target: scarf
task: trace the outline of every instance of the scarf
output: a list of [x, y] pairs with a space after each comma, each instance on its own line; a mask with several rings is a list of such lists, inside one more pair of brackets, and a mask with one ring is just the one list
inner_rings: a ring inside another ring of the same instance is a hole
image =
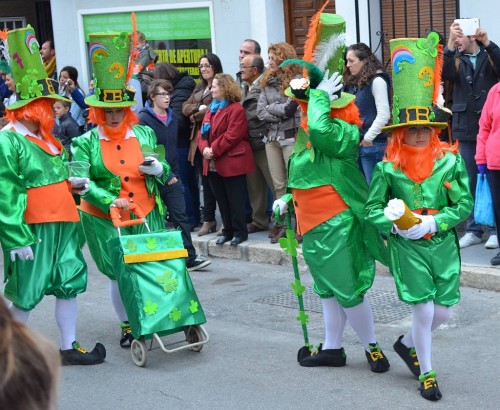
[[[216, 113], [219, 109], [223, 109], [229, 104], [229, 100], [227, 99], [220, 101], [218, 99], [214, 99], [210, 105], [209, 107], [212, 115]], [[201, 129], [201, 134], [204, 139], [208, 139], [210, 128], [210, 122], [206, 122], [202, 124]]]
[[56, 59], [55, 54], [46, 65], [45, 63], [45, 67], [48, 77], [51, 78], [55, 71], [56, 67]]

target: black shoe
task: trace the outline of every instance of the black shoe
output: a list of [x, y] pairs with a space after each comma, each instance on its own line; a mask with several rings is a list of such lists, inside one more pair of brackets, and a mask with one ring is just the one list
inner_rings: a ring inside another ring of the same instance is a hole
[[231, 240], [230, 245], [232, 246], [236, 246], [247, 240], [247, 238], [237, 237], [235, 237]]
[[416, 376], [420, 376], [420, 368], [418, 359], [414, 348], [409, 348], [404, 345], [401, 341], [404, 336], [402, 334], [394, 344], [393, 347], [395, 351], [404, 361], [412, 373]]
[[436, 371], [431, 370], [424, 374], [419, 376], [419, 380], [421, 384], [419, 389], [423, 398], [433, 401], [441, 400], [442, 396], [441, 392], [440, 392], [436, 378]]
[[377, 343], [369, 343], [370, 352], [365, 352], [367, 360], [370, 366], [372, 372], [381, 373], [389, 370], [390, 366], [389, 362], [387, 358], [382, 351], [380, 347]]
[[192, 259], [188, 259], [187, 264], [187, 268], [189, 272], [194, 271], [202, 269], [209, 265], [211, 261], [202, 256], [196, 256], [196, 257]]
[[491, 259], [491, 264], [492, 266], [496, 266], [500, 265], [500, 253], [499, 253]]
[[98, 342], [90, 353], [81, 347], [77, 341], [72, 342], [72, 349], [60, 350], [61, 362], [63, 366], [70, 365], [93, 365], [102, 363], [105, 359], [106, 355], [106, 349], [102, 344]]
[[299, 364], [304, 367], [313, 367], [322, 366], [337, 367], [341, 367], [346, 365], [346, 357], [345, 353], [344, 348], [336, 349], [327, 349], [323, 350], [321, 344], [318, 351], [314, 352], [309, 356], [300, 361]]
[[217, 246], [218, 245], [222, 245], [226, 242], [228, 242], [232, 240], [233, 238], [232, 236], [228, 236], [222, 235], [224, 236], [220, 236], [216, 241]]
[[123, 348], [130, 348], [131, 344], [134, 339], [131, 328], [129, 322], [122, 322], [120, 326], [122, 327], [121, 333], [120, 346]]

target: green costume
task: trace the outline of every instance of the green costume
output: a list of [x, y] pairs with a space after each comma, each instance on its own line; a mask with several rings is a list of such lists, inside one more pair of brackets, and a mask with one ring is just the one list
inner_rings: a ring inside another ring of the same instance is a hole
[[[81, 197], [107, 214], [109, 214], [109, 208], [112, 202], [119, 197], [121, 186], [120, 176], [112, 173], [105, 165], [102, 156], [99, 133], [96, 128], [83, 135], [74, 139], [72, 143], [73, 160], [90, 163], [90, 190]], [[81, 212], [81, 221], [92, 257], [100, 271], [111, 279], [116, 280], [113, 266], [106, 243], [109, 239], [118, 235], [117, 230], [113, 225], [111, 220]], [[156, 205], [146, 217], [152, 232], [164, 229], [163, 206], [157, 185], [159, 183], [164, 184], [168, 178], [170, 167], [165, 161], [160, 161], [165, 171], [158, 177], [145, 177], [145, 183], [149, 196], [155, 195]], [[150, 128], [137, 125], [132, 128], [140, 146], [156, 147], [156, 137]], [[146, 233], [144, 224], [123, 229], [128, 234]]]
[[[473, 202], [469, 189], [468, 176], [462, 156], [447, 152], [441, 159], [437, 159], [431, 175], [420, 184], [411, 180], [399, 168], [395, 170], [392, 162], [379, 162], [374, 171], [370, 194], [366, 206], [366, 219], [387, 236], [391, 255], [391, 272], [394, 277], [400, 299], [408, 303], [424, 303], [432, 299], [439, 305], [450, 306], [459, 302], [460, 253], [454, 227], [466, 218], [472, 212]], [[429, 241], [424, 238], [417, 240], [406, 239], [397, 234], [391, 234], [393, 222], [384, 217], [384, 209], [391, 198], [397, 198], [403, 200], [411, 210], [420, 209], [428, 209], [439, 210], [434, 216], [438, 230]]]
[[303, 255], [315, 281], [314, 290], [321, 297], [326, 298], [335, 296], [343, 307], [352, 307], [361, 303], [365, 292], [371, 287], [375, 272], [374, 257], [385, 264], [387, 260], [386, 249], [376, 230], [365, 224], [363, 216], [364, 205], [368, 194], [368, 186], [357, 165], [359, 134], [357, 126], [349, 124], [341, 120], [330, 118], [330, 100], [324, 91], [311, 89], [307, 113], [308, 117], [309, 136], [301, 129], [289, 164], [288, 188], [308, 189], [328, 185], [334, 188], [349, 207], [344, 211], [307, 232], [303, 236]]
[[[0, 134], [0, 178], [3, 182], [2, 187], [3, 191], [0, 197], [0, 240], [4, 253], [5, 295], [19, 308], [27, 311], [32, 309], [40, 302], [44, 295], [53, 295], [61, 299], [69, 299], [86, 290], [87, 274], [86, 265], [77, 241], [70, 238], [77, 238], [76, 222], [56, 221], [52, 220], [45, 223], [28, 224], [24, 218], [27, 207], [28, 189], [39, 188], [64, 181], [68, 179], [67, 154], [64, 149], [60, 155], [49, 154], [22, 134], [10, 130], [8, 125]], [[11, 262], [9, 251], [31, 245], [35, 256], [33, 260]], [[68, 190], [69, 206], [75, 206]], [[18, 122], [12, 126], [20, 127]]]

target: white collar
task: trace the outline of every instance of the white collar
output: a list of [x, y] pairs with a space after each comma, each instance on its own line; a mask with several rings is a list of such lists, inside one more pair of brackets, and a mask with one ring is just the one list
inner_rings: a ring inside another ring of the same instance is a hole
[[[104, 140], [109, 141], [111, 140], [105, 135], [104, 136], [103, 130], [101, 126], [97, 126], [97, 130], [99, 137], [100, 140]], [[136, 136], [133, 130], [129, 127], [127, 130], [126, 134], [124, 139], [132, 138], [136, 138]]]
[[13, 123], [9, 122], [2, 130], [9, 130], [13, 128], [15, 132], [25, 136], [27, 135], [36, 138], [42, 141], [42, 137], [29, 131], [26, 126], [21, 123], [17, 121]]

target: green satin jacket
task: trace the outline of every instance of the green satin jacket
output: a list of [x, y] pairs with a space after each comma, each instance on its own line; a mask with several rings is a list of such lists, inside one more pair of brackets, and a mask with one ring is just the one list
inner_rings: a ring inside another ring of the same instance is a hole
[[386, 235], [390, 234], [393, 223], [385, 217], [383, 211], [389, 200], [395, 198], [402, 199], [411, 210], [426, 208], [440, 210], [434, 216], [439, 233], [453, 229], [456, 225], [463, 221], [471, 214], [473, 207], [473, 199], [470, 191], [468, 174], [461, 155], [448, 152], [441, 158], [436, 161], [431, 175], [421, 183], [417, 183], [408, 178], [400, 169], [393, 169], [393, 162], [379, 162], [374, 169], [369, 197], [366, 206], [366, 219]]
[[37, 243], [38, 239], [34, 236], [24, 218], [27, 202], [27, 189], [44, 186], [64, 181], [69, 177], [67, 165], [67, 153], [64, 149], [61, 155], [50, 154], [28, 139], [23, 135], [10, 130], [0, 131], [0, 179], [2, 186], [2, 192], [0, 196], [0, 240], [4, 252]]
[[[112, 202], [119, 197], [121, 186], [121, 181], [120, 176], [113, 173], [107, 169], [103, 161], [98, 130], [94, 128], [81, 136], [73, 139], [71, 149], [74, 161], [84, 161], [90, 163], [90, 184], [89, 191], [81, 197], [104, 212], [109, 214], [109, 207]], [[161, 200], [157, 183], [164, 185], [168, 178], [170, 171], [170, 166], [166, 163], [164, 159], [159, 159], [164, 168], [164, 173], [158, 177], [146, 177], [145, 180], [147, 189], [150, 196], [154, 194], [156, 202], [162, 214], [164, 213], [164, 207]], [[147, 145], [153, 148], [157, 147], [157, 140], [155, 134], [149, 127], [138, 125], [132, 127], [133, 131], [137, 138], [140, 145]]]
[[387, 248], [374, 228], [364, 222], [364, 208], [368, 193], [368, 185], [359, 168], [358, 162], [359, 128], [355, 125], [349, 124], [339, 119], [330, 119], [330, 103], [326, 92], [319, 90], [311, 90], [307, 110], [309, 136], [303, 129], [299, 130], [293, 153], [289, 161], [288, 188], [308, 189], [325, 185], [332, 185], [351, 209], [363, 227], [365, 243], [374, 257], [385, 265], [388, 261]]

